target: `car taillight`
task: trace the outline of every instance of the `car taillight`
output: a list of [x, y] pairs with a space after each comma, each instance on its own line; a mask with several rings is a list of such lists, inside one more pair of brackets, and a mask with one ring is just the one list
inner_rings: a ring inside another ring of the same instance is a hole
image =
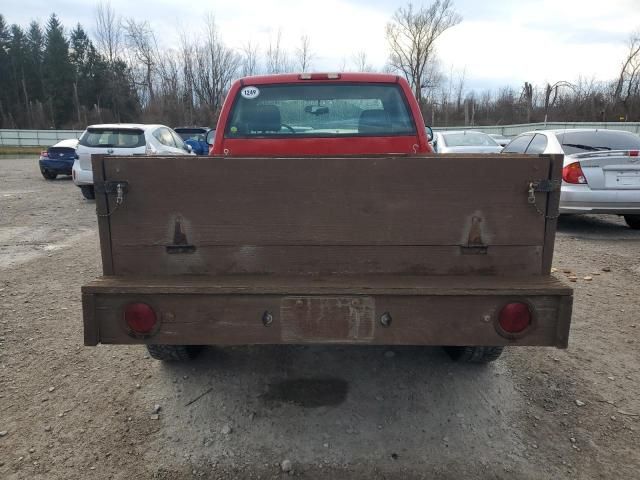
[[156, 325], [157, 319], [155, 312], [150, 306], [144, 303], [133, 303], [126, 306], [124, 312], [124, 318], [128, 326], [134, 333], [141, 334], [146, 334], [152, 331]]
[[584, 175], [583, 171], [579, 162], [574, 162], [563, 167], [562, 176], [563, 180], [567, 183], [576, 184], [587, 184], [587, 181]]
[[40, 154], [41, 157], [48, 157], [48, 151], [41, 151]]
[[504, 306], [500, 312], [499, 317], [499, 324], [503, 331], [510, 334], [516, 334], [525, 330], [531, 323], [531, 314], [528, 304], [518, 302], [516, 303], [510, 303]]
[[638, 157], [640, 155], [640, 151], [638, 150], [630, 150], [628, 153], [630, 157]]

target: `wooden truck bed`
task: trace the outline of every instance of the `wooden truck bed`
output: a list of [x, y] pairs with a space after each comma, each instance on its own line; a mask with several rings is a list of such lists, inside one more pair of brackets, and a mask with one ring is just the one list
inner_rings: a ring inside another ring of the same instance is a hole
[[[449, 345], [551, 345], [566, 348], [571, 310], [572, 291], [550, 276], [559, 194], [561, 156], [470, 156], [310, 158], [93, 157], [93, 165], [104, 276], [83, 288], [85, 343], [247, 344], [256, 343], [361, 343]], [[504, 337], [496, 326], [498, 311], [511, 300], [529, 304], [534, 318], [524, 335]], [[159, 312], [160, 326], [150, 336], [131, 335], [123, 319], [122, 309], [130, 302], [145, 302]], [[531, 184], [538, 188], [534, 205], [529, 201]]]

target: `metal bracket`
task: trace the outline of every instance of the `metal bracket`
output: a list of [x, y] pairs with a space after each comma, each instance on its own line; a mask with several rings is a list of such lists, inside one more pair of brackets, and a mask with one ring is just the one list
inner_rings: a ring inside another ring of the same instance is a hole
[[556, 180], [544, 179], [541, 180], [529, 182], [530, 188], [533, 187], [534, 192], [543, 192], [548, 193], [561, 190], [561, 180]]
[[124, 194], [128, 193], [128, 181], [106, 181], [94, 184], [94, 189], [95, 193], [104, 194], [118, 194], [120, 190]]

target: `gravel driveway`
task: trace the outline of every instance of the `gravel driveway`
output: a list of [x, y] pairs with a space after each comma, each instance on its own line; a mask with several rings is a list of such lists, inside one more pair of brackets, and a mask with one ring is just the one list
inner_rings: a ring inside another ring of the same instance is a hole
[[165, 365], [149, 358], [142, 346], [82, 346], [80, 286], [99, 275], [100, 263], [94, 203], [86, 201], [68, 178], [47, 182], [39, 174], [36, 159], [0, 158], [0, 479], [288, 478], [371, 479], [381, 478], [494, 479], [640, 479], [640, 312], [640, 235], [614, 216], [561, 217], [554, 266], [561, 277], [575, 276], [575, 307], [569, 349], [523, 348], [509, 351], [496, 363], [486, 367], [455, 365], [437, 348], [330, 347], [254, 347], [209, 349], [193, 363]]

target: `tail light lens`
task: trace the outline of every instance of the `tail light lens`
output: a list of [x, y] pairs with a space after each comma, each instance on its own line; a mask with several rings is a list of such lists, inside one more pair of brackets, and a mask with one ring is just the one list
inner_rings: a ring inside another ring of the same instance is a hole
[[632, 157], [638, 157], [640, 153], [640, 151], [636, 150], [630, 150], [629, 152], [629, 156]]
[[126, 306], [124, 312], [124, 317], [127, 324], [134, 333], [143, 334], [147, 334], [153, 330], [157, 323], [157, 317], [153, 309], [148, 305], [144, 303], [133, 303]]
[[574, 184], [587, 184], [587, 181], [579, 162], [575, 162], [565, 166], [563, 169], [562, 176], [563, 180], [567, 183]]
[[499, 326], [506, 332], [512, 334], [516, 334], [525, 330], [531, 323], [532, 316], [528, 305], [524, 303], [509, 303], [502, 308], [499, 315]]

